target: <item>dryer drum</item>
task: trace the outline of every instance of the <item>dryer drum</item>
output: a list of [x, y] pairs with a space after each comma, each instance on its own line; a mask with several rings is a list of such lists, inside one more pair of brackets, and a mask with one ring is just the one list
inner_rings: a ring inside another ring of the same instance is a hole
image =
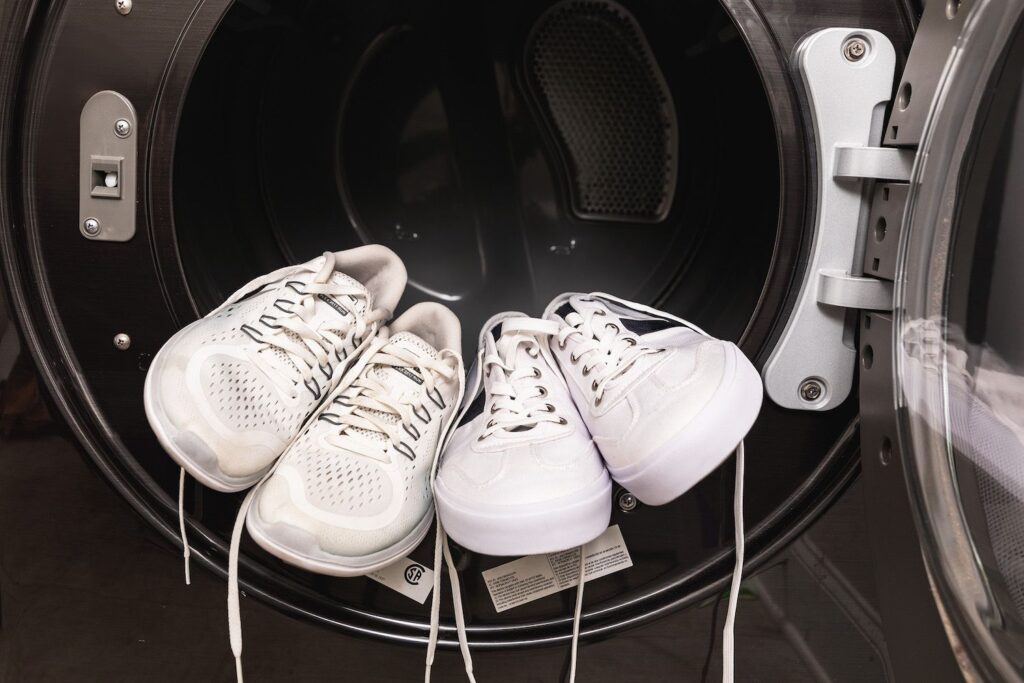
[[[467, 2], [209, 0], [138, 5], [128, 17], [67, 2], [50, 12], [22, 10], [9, 30], [30, 38], [16, 60], [0, 61], [0, 86], [18, 95], [18, 106], [0, 110], [0, 128], [22, 144], [2, 147], [4, 169], [21, 168], [2, 189], [12, 214], [0, 220], [5, 272], [18, 320], [53, 402], [98, 470], [148, 522], [176, 543], [177, 472], [146, 425], [141, 397], [148, 360], [174, 331], [213, 308], [239, 284], [282, 265], [367, 242], [385, 243], [403, 256], [412, 279], [403, 304], [440, 299], [459, 313], [468, 340], [491, 313], [508, 309], [538, 312], [559, 292], [601, 290], [664, 307], [740, 344], [762, 363], [784, 321], [805, 243], [810, 192], [804, 115], [784, 60], [796, 40], [824, 20], [856, 26], [864, 8], [786, 15], [780, 10], [755, 10], [746, 2], [579, 1]], [[711, 596], [725, 585], [731, 571], [731, 463], [672, 505], [614, 512], [635, 566], [587, 588], [584, 634], [603, 634]], [[796, 413], [768, 405], [747, 441], [748, 557], [753, 568], [813, 518], [855, 472], [855, 398], [828, 414]], [[425, 641], [427, 610], [367, 579], [327, 579], [290, 568], [246, 543], [240, 572], [245, 591], [306, 619], [367, 635], [401, 641]], [[136, 233], [127, 243], [87, 240], [78, 224], [77, 168], [66, 155], [79, 147], [79, 114], [88, 98], [104, 89], [121, 93], [138, 113]], [[506, 560], [458, 551], [473, 644], [483, 647], [514, 647], [566, 639], [571, 611], [563, 594], [496, 614], [479, 573]], [[193, 488], [185, 496], [195, 557], [223, 573], [228, 535], [240, 499]], [[879, 0], [874, 14], [896, 42], [906, 39], [896, 13]], [[412, 558], [429, 564], [432, 549], [421, 546]], [[445, 616], [444, 642], [453, 641], [450, 615]], [[118, 333], [130, 337], [130, 345], [111, 343]]]

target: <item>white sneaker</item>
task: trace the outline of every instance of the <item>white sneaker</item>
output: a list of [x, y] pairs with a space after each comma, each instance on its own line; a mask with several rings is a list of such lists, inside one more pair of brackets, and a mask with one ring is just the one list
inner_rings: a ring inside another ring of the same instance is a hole
[[607, 528], [611, 512], [611, 480], [567, 389], [547, 342], [559, 329], [557, 322], [526, 317], [519, 313], [502, 313], [488, 320], [480, 335], [480, 352], [469, 379], [465, 411], [440, 464], [435, 487], [439, 516], [448, 535], [466, 548], [490, 555], [524, 555], [552, 552], [579, 546], [597, 537]]
[[360, 576], [389, 564], [412, 551], [427, 534], [434, 515], [430, 483], [434, 463], [455, 418], [464, 387], [459, 320], [449, 309], [437, 303], [421, 303], [411, 308], [379, 333], [321, 410], [287, 450], [268, 479], [258, 487], [246, 517], [246, 529], [261, 547], [288, 563], [318, 573], [339, 576]]
[[252, 281], [230, 297], [222, 306], [178, 332], [161, 348], [148, 371], [144, 392], [145, 410], [152, 429], [170, 456], [202, 484], [220, 491], [237, 491], [253, 485], [264, 475], [296, 435], [304, 422], [332, 389], [397, 304], [406, 284], [406, 269], [397, 255], [383, 246], [371, 245], [335, 253], [329, 252], [305, 264], [284, 268]]
[[602, 293], [584, 294], [571, 293], [558, 296], [548, 307], [544, 317], [562, 325], [550, 346], [567, 380], [577, 407], [613, 478], [647, 504], [664, 504], [683, 494], [720, 465], [734, 451], [754, 423], [761, 406], [763, 390], [758, 371], [734, 344], [712, 338], [687, 322], [663, 312]]

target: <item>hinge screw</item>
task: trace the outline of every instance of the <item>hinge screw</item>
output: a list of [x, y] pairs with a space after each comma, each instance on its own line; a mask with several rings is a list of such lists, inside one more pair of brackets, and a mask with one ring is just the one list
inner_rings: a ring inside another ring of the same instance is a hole
[[802, 399], [807, 402], [816, 402], [821, 398], [824, 392], [824, 388], [821, 382], [815, 379], [806, 379], [801, 384], [799, 388], [799, 393]]
[[90, 236], [94, 236], [98, 234], [100, 230], [100, 222], [96, 219], [91, 217], [85, 219], [83, 222], [83, 231]]
[[125, 15], [129, 14], [132, 10], [133, 5], [132, 0], [116, 0], [115, 5], [117, 10], [121, 15]]
[[114, 131], [117, 136], [123, 138], [127, 137], [131, 132], [131, 123], [127, 120], [122, 118], [117, 120], [114, 125]]
[[861, 38], [851, 38], [844, 43], [843, 48], [843, 54], [848, 61], [855, 62], [859, 61], [867, 54], [868, 48], [867, 43]]
[[131, 340], [128, 334], [122, 333], [115, 334], [113, 341], [114, 345], [118, 350], [125, 351], [129, 349], [131, 345]]

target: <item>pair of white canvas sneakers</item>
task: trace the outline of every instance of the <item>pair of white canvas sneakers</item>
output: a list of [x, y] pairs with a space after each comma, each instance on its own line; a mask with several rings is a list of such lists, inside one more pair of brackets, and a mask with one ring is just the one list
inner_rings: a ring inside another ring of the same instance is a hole
[[441, 462], [434, 494], [447, 535], [465, 547], [494, 556], [548, 553], [582, 545], [602, 534], [610, 522], [612, 478], [648, 505], [662, 505], [680, 496], [713, 471], [735, 450], [752, 425], [760, 409], [763, 392], [759, 374], [734, 343], [714, 339], [687, 322], [661, 311], [601, 293], [583, 294], [568, 293], [555, 298], [540, 319], [504, 312], [487, 321], [480, 335], [480, 351], [469, 377], [465, 411]]

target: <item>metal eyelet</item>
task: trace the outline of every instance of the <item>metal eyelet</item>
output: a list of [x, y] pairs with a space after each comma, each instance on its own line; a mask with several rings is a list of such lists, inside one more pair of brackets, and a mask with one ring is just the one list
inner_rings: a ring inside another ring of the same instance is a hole
[[560, 417], [558, 423], [560, 425], [565, 425], [568, 423], [565, 417]]
[[496, 405], [492, 405], [489, 411], [490, 414], [493, 414], [497, 412], [498, 408]]
[[483, 441], [485, 439], [485, 435], [482, 435], [478, 437], [477, 440], [479, 442]]
[[560, 340], [558, 343], [558, 348], [563, 351], [566, 347], [567, 343], [567, 337], [566, 339]]
[[600, 406], [602, 399], [603, 398], [599, 397], [595, 399], [595, 407]]
[[585, 365], [584, 366], [582, 372], [582, 376], [587, 376], [591, 372], [591, 368]]
[[595, 315], [604, 316], [606, 315], [606, 312], [602, 309], [595, 309], [594, 312]]
[[626, 341], [631, 345], [635, 346], [638, 344], [637, 343], [636, 339], [627, 336]]
[[539, 380], [542, 376], [541, 372], [539, 368], [534, 367], [533, 370], [533, 377]]
[[487, 423], [486, 427], [489, 428], [493, 427], [495, 423], [494, 422], [493, 420], [492, 420]]
[[538, 387], [539, 392], [538, 397], [545, 397], [549, 394], [546, 388], [542, 386]]
[[539, 350], [533, 347], [529, 347], [527, 350], [527, 354], [532, 358], [538, 358], [540, 354]]
[[621, 329], [616, 324], [612, 323], [606, 323], [605, 327], [610, 328], [614, 330], [615, 334], [621, 333]]
[[545, 412], [552, 413], [556, 412], [555, 411], [555, 407], [551, 404], [545, 404]]
[[570, 354], [570, 360], [573, 365], [574, 363], [574, 365], [578, 363], [579, 359], [575, 354]]
[[598, 382], [595, 380], [594, 380], [591, 385], [592, 391], [597, 391], [598, 386]]

